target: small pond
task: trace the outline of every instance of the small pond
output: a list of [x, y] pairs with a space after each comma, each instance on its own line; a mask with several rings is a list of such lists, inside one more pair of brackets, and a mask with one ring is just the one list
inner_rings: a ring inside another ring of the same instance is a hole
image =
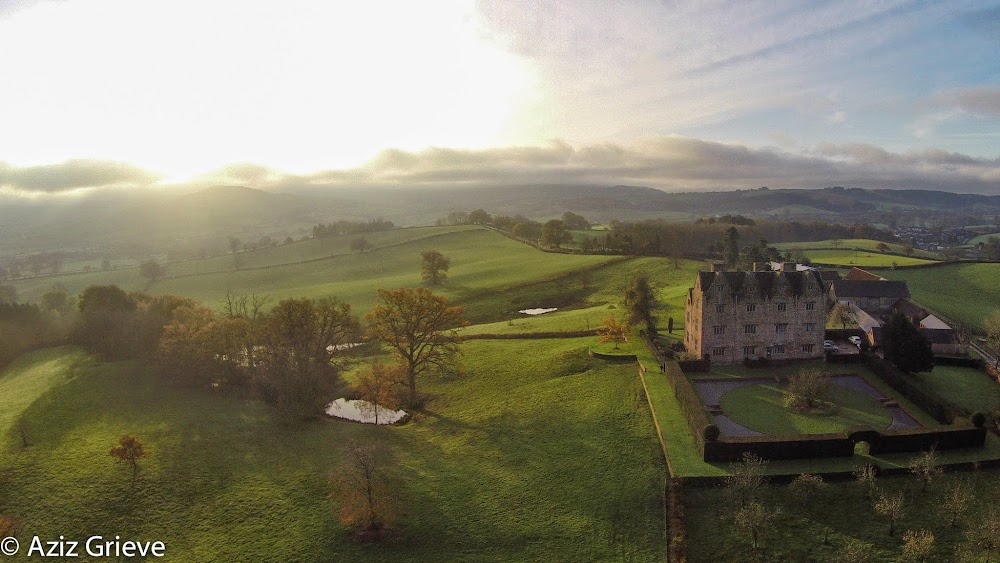
[[328, 405], [325, 412], [329, 416], [373, 425], [376, 421], [376, 407], [378, 416], [378, 425], [387, 425], [397, 423], [408, 415], [404, 410], [393, 410], [362, 400], [350, 400], [342, 398], [334, 401]]
[[520, 310], [517, 312], [529, 315], [539, 315], [551, 312], [558, 310], [558, 308], [533, 308]]

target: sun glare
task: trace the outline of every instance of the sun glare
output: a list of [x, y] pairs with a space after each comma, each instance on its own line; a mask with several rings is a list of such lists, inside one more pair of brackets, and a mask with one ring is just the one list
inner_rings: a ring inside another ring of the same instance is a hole
[[501, 143], [512, 119], [531, 94], [536, 79], [532, 66], [485, 40], [471, 2], [365, 2], [361, 3], [196, 1], [70, 0], [40, 3], [0, 20], [0, 52], [5, 53], [5, 87], [0, 91], [1, 155], [16, 165], [48, 163], [68, 158], [102, 158], [131, 162], [163, 174], [166, 181], [180, 181], [233, 162], [254, 162], [297, 173], [361, 164], [386, 147], [414, 150], [430, 146], [476, 148]]

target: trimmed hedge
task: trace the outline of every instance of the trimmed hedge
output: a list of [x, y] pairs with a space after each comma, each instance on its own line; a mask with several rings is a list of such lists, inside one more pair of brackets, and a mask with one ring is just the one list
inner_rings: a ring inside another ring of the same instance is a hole
[[727, 437], [703, 445], [704, 462], [739, 461], [745, 451], [770, 460], [830, 457], [848, 457], [854, 455], [854, 442], [843, 433], [823, 434], [767, 436]]
[[941, 355], [934, 355], [934, 366], [938, 365], [960, 367], [966, 367], [981, 370], [985, 367], [983, 360], [978, 358], [961, 357]]
[[925, 388], [890, 363], [871, 354], [865, 356], [865, 362], [871, 370], [885, 381], [888, 385], [901, 394], [917, 406], [925, 411], [941, 424], [952, 424], [957, 417], [966, 417], [969, 413], [951, 403], [933, 391]]
[[881, 432], [869, 429], [843, 433], [775, 436], [724, 437], [703, 444], [703, 453], [705, 462], [739, 461], [744, 452], [753, 453], [764, 459], [774, 460], [831, 457], [849, 457], [854, 455], [855, 443], [864, 441], [868, 443], [872, 454], [926, 451], [932, 448], [943, 450], [962, 448], [981, 447], [985, 444], [987, 429], [968, 426], [959, 427], [904, 429]]
[[694, 437], [700, 450], [704, 453], [705, 443], [705, 436], [704, 429], [715, 423], [707, 411], [701, 399], [677, 362], [667, 362], [665, 366], [665, 373], [667, 380], [671, 387], [687, 422], [690, 434]]
[[941, 450], [976, 447], [982, 447], [985, 442], [987, 430], [981, 427], [964, 426], [960, 427], [925, 429], [901, 429], [893, 431], [880, 432], [877, 439], [869, 441], [871, 453], [891, 453], [925, 451], [934, 448]]

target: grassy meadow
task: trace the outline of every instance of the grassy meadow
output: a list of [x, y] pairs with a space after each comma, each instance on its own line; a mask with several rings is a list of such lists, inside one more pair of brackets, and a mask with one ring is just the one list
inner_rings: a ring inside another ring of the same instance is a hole
[[896, 266], [901, 267], [931, 264], [935, 261], [921, 258], [879, 253], [874, 251], [845, 249], [817, 249], [815, 250], [805, 250], [804, 253], [809, 260], [816, 264], [823, 264], [846, 267], [879, 267], [884, 268]]
[[1000, 286], [997, 282], [1000, 278], [1000, 263], [977, 263], [975, 264], [954, 264], [936, 268], [886, 271], [880, 273], [889, 279], [906, 281], [914, 300], [949, 318], [981, 330], [983, 319], [993, 311], [1000, 309]]
[[[436, 249], [452, 260], [447, 283], [436, 290], [454, 301], [468, 301], [480, 294], [504, 292], [512, 287], [530, 285], [609, 261], [609, 257], [545, 253], [486, 229], [473, 227], [430, 227], [418, 229], [402, 229], [372, 234], [369, 240], [383, 245], [361, 254], [343, 252], [355, 235], [317, 239], [240, 254], [245, 264], [238, 270], [232, 268], [233, 256], [167, 265], [167, 277], [151, 284], [135, 269], [82, 273], [14, 281], [21, 300], [35, 300], [57, 283], [73, 294], [95, 284], [115, 284], [127, 290], [143, 290], [158, 294], [169, 293], [193, 298], [211, 306], [218, 306], [227, 290], [268, 294], [274, 303], [283, 298], [336, 296], [363, 313], [374, 304], [377, 289], [420, 285], [420, 252]], [[472, 306], [468, 314], [476, 321], [493, 314], [491, 320], [501, 318], [498, 311], [478, 311]], [[173, 269], [182, 267], [202, 273], [179, 274]]]
[[[171, 387], [140, 362], [96, 364], [75, 347], [52, 349], [26, 355], [0, 375], [0, 469], [0, 508], [22, 521], [21, 539], [34, 535], [78, 537], [99, 533], [166, 542], [168, 560], [231, 561], [260, 560], [279, 553], [287, 560], [447, 561], [654, 560], [662, 555], [662, 495], [665, 469], [634, 367], [606, 364], [585, 355], [591, 339], [468, 342], [464, 346], [468, 375], [455, 379], [426, 379], [421, 386], [433, 396], [425, 416], [402, 427], [379, 427], [329, 420], [290, 425], [278, 420], [270, 407], [256, 401]], [[338, 463], [342, 446], [350, 439], [376, 440], [388, 446], [395, 460], [394, 497], [400, 500], [398, 537], [381, 545], [359, 545], [350, 540], [329, 496], [328, 476]], [[144, 441], [149, 453], [133, 489], [127, 470], [107, 455], [117, 436], [132, 432]], [[31, 446], [22, 450], [12, 422], [23, 415], [30, 423]]]

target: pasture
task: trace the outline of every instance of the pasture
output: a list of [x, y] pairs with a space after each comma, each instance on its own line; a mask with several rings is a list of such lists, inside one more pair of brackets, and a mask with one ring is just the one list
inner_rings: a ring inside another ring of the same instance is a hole
[[[254, 400], [171, 387], [140, 362], [95, 364], [74, 347], [46, 350], [27, 355], [0, 374], [1, 507], [22, 522], [21, 540], [35, 536], [83, 538], [95, 533], [166, 542], [167, 560], [232, 561], [259, 560], [275, 553], [288, 560], [417, 561], [485, 561], [652, 560], [662, 556], [662, 494], [665, 471], [634, 367], [606, 364], [585, 355], [590, 339], [467, 342], [464, 346], [468, 374], [458, 378], [424, 380], [421, 387], [432, 396], [425, 415], [402, 427], [377, 427], [330, 420], [284, 424], [270, 407]], [[395, 459], [393, 496], [401, 501], [397, 537], [381, 545], [359, 545], [350, 540], [329, 495], [328, 477], [338, 464], [341, 448], [350, 438], [385, 443]], [[133, 489], [128, 471], [107, 454], [118, 435], [132, 432], [143, 440], [149, 453]], [[22, 450], [11, 421], [23, 415], [30, 424], [31, 446]]]
[[914, 300], [950, 319], [966, 324], [977, 330], [981, 330], [983, 319], [992, 312], [1000, 309], [1000, 286], [997, 282], [1000, 278], [1000, 263], [977, 263], [973, 264], [953, 264], [935, 268], [886, 271], [880, 272], [886, 277], [893, 280], [906, 281]]
[[901, 267], [923, 265], [934, 263], [933, 260], [908, 256], [884, 254], [873, 251], [846, 249], [817, 249], [804, 251], [805, 256], [813, 263], [844, 267], [872, 267], [887, 268], [896, 266]]
[[[435, 290], [458, 302], [485, 291], [501, 291], [512, 286], [530, 284], [609, 261], [609, 257], [545, 253], [486, 229], [473, 227], [430, 227], [425, 229], [405, 229], [371, 234], [384, 245], [363, 253], [343, 253], [300, 261], [295, 260], [329, 251], [338, 252], [356, 236], [330, 237], [244, 253], [245, 265], [237, 270], [232, 268], [232, 256], [186, 263], [186, 269], [203, 273], [174, 274], [175, 264], [167, 264], [167, 277], [153, 283], [141, 278], [137, 268], [18, 280], [14, 283], [22, 300], [35, 300], [57, 283], [74, 294], [91, 285], [115, 284], [127, 290], [143, 290], [158, 294], [168, 293], [193, 298], [210, 306], [219, 305], [227, 290], [268, 294], [274, 302], [287, 297], [315, 297], [336, 296], [363, 313], [374, 304], [377, 288], [410, 287], [420, 285], [420, 252], [437, 249], [452, 260], [447, 283]], [[469, 314], [475, 319], [481, 318], [472, 307]]]

